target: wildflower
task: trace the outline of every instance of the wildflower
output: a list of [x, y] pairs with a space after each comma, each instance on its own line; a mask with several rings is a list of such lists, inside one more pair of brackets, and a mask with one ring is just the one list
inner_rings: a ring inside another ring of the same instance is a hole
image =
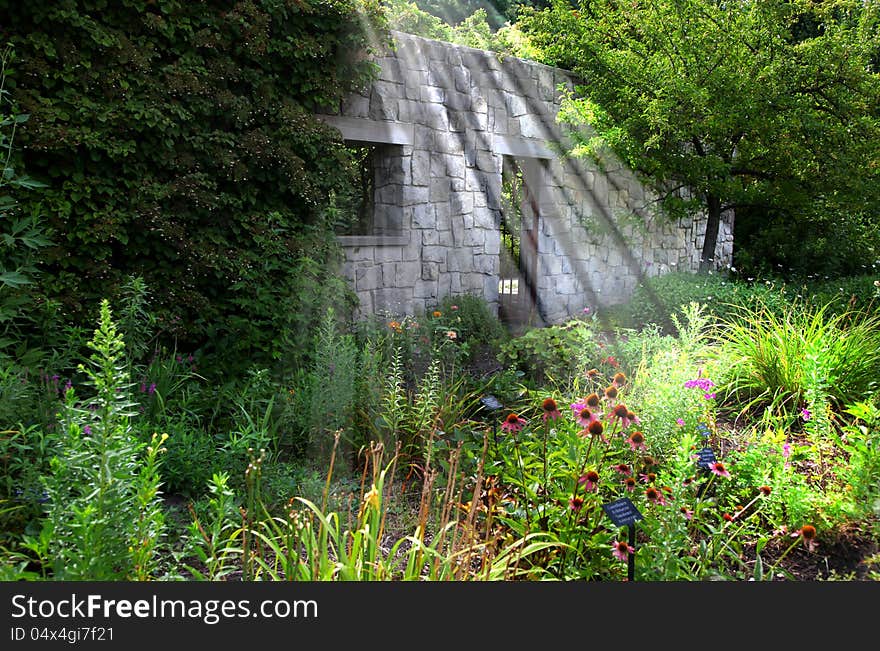
[[520, 417], [515, 413], [510, 413], [501, 425], [502, 431], [513, 432], [521, 430], [526, 423], [526, 420]]
[[88, 436], [92, 436], [92, 430], [90, 426], [86, 424], [83, 428], [83, 433]]
[[615, 368], [619, 368], [619, 363], [615, 358], [614, 356], [607, 356], [602, 360], [603, 362], [608, 364]]
[[363, 500], [364, 508], [370, 507], [375, 508], [379, 508], [379, 493], [374, 484], [368, 492], [365, 494]]
[[589, 423], [587, 430], [591, 435], [596, 436], [601, 436], [603, 432], [604, 428], [601, 422], [597, 420], [592, 421], [594, 422]]
[[646, 449], [645, 442], [644, 444], [645, 439], [643, 433], [640, 431], [634, 431], [629, 437], [628, 441], [632, 450], [635, 451], [638, 449]]
[[698, 388], [707, 393], [711, 388], [715, 386], [714, 382], [707, 378], [698, 377], [697, 379], [689, 380], [684, 383], [685, 388]]
[[815, 539], [817, 534], [816, 528], [812, 525], [806, 524], [789, 536], [794, 537], [800, 536], [810, 552], [815, 549], [816, 543]]
[[446, 336], [451, 340], [453, 340], [457, 338], [457, 333], [454, 331], [452, 331], [451, 330], [446, 332]]
[[442, 316], [442, 312], [438, 311], [433, 311], [432, 316], [435, 318], [439, 318]]
[[788, 443], [784, 443], [786, 444], [783, 444], [782, 454], [784, 458], [788, 459], [790, 457], [791, 453], [791, 445]]
[[616, 385], [610, 385], [605, 389], [604, 393], [606, 398], [610, 400], [616, 399], [618, 395], [618, 391]]
[[716, 393], [712, 392], [713, 393], [705, 393], [704, 395], [704, 399], [709, 400], [711, 400], [715, 398], [716, 397]]
[[688, 509], [687, 507], [683, 506], [679, 509], [687, 520], [691, 520], [693, 518], [694, 512], [692, 509]]
[[633, 491], [636, 486], [636, 482], [634, 478], [630, 476], [625, 478], [623, 482], [625, 487], [629, 491]]
[[645, 473], [641, 473], [639, 479], [644, 483], [653, 483], [656, 479], [656, 474], [652, 472]]
[[576, 420], [578, 424], [582, 427], [587, 428], [593, 423], [598, 421], [598, 417], [592, 412], [587, 408], [585, 407], [577, 413]]
[[716, 461], [708, 464], [708, 469], [716, 475], [727, 478], [730, 478], [730, 474], [725, 467], [722, 462]]
[[687, 477], [682, 481], [682, 485], [684, 486], [688, 486], [691, 484], [695, 481], [693, 477]]
[[770, 495], [771, 491], [771, 487], [766, 485], [764, 485], [759, 488], [760, 493], [764, 496], [766, 497]]
[[811, 413], [808, 409], [804, 408], [801, 411], [801, 415], [804, 421], [809, 421], [811, 417]]
[[586, 314], [590, 313], [590, 308], [587, 306], [588, 307], [584, 307], [582, 311], [585, 315]]
[[678, 418], [677, 420], [676, 418], [676, 423], [681, 427], [682, 427], [686, 424], [685, 423], [684, 419], [680, 418]]
[[598, 408], [600, 403], [600, 399], [597, 393], [591, 393], [586, 397], [584, 401], [587, 407], [594, 409]]
[[148, 395], [152, 395], [155, 393], [156, 389], [156, 385], [155, 383], [151, 383], [148, 388], [147, 391]]
[[599, 375], [600, 373], [597, 368], [592, 368], [587, 371], [585, 375], [589, 378], [593, 378]]
[[596, 487], [599, 480], [599, 476], [597, 472], [593, 470], [589, 471], [578, 479], [578, 483], [584, 486], [586, 491], [591, 491], [595, 487]]
[[543, 416], [543, 421], [554, 420], [560, 416], [560, 413], [556, 401], [552, 398], [547, 398], [542, 402]]
[[615, 467], [616, 471], [621, 474], [627, 476], [632, 473], [631, 469], [629, 465], [624, 463], [620, 463]]
[[615, 558], [622, 561], [627, 561], [629, 555], [634, 553], [636, 550], [625, 541], [617, 541], [612, 546], [612, 553]]
[[613, 409], [608, 417], [612, 422], [615, 420], [619, 420], [623, 429], [627, 428], [633, 422], [639, 422], [635, 414], [626, 407], [623, 403], [618, 403]]
[[389, 322], [389, 328], [394, 331], [399, 333], [400, 331], [401, 333], [401, 326], [400, 322], [396, 321], [393, 321]]
[[642, 463], [646, 471], [659, 465], [655, 458], [650, 456], [646, 456], [642, 458]]
[[665, 505], [666, 503], [665, 499], [661, 491], [653, 487], [649, 487], [645, 492], [645, 495], [649, 502], [661, 505]]
[[583, 498], [575, 496], [575, 497], [570, 498], [569, 503], [570, 508], [575, 512], [579, 512], [582, 507], [584, 502]]
[[450, 308], [452, 311], [456, 311], [460, 308], [456, 305], [451, 305]]
[[627, 379], [625, 374], [622, 372], [617, 372], [613, 377], [612, 383], [616, 386], [621, 387], [625, 384]]
[[726, 513], [723, 513], [722, 517], [724, 520], [729, 522], [733, 520], [733, 515], [732, 517], [729, 513], [725, 512]]

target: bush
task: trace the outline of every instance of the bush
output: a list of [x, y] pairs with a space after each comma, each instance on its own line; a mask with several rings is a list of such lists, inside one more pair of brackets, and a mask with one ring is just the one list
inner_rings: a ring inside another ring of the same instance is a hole
[[558, 387], [566, 387], [600, 356], [599, 342], [595, 338], [591, 327], [585, 322], [578, 320], [572, 320], [564, 324], [532, 329], [502, 345], [498, 358], [503, 363], [523, 373], [525, 379], [530, 380], [538, 385], [553, 381]]

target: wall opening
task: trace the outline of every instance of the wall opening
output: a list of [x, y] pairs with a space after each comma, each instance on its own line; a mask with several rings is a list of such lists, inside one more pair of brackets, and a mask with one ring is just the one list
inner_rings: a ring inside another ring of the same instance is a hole
[[405, 178], [403, 149], [400, 145], [354, 141], [345, 141], [350, 160], [348, 171], [350, 182], [347, 187], [331, 196], [329, 208], [334, 230], [344, 243], [349, 238], [367, 238], [400, 237], [403, 229], [401, 204]]
[[540, 219], [535, 184], [540, 182], [540, 177], [543, 167], [539, 159], [527, 159], [504, 155], [502, 165], [502, 191], [501, 250], [499, 286], [499, 317], [512, 331], [535, 325], [537, 318], [537, 302], [538, 238]]

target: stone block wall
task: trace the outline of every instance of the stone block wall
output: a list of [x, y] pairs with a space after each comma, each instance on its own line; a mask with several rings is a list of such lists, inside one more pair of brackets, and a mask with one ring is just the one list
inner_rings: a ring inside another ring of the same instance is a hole
[[[519, 59], [396, 32], [392, 33], [395, 47], [375, 59], [380, 69], [377, 80], [363, 93], [347, 97], [336, 114], [322, 116], [350, 141], [378, 143], [389, 158], [377, 166], [377, 206], [381, 203], [383, 230], [370, 235], [340, 238], [346, 253], [345, 271], [360, 299], [361, 312], [400, 315], [424, 312], [445, 295], [469, 292], [483, 296], [493, 306], [498, 306], [501, 245], [501, 174], [504, 155], [529, 160], [527, 181], [534, 190], [540, 214], [536, 287], [539, 313], [545, 323], [561, 322], [588, 307], [625, 302], [641, 278], [672, 270], [697, 270], [706, 222], [692, 218], [674, 223], [650, 212], [651, 198], [630, 172], [622, 168], [600, 171], [589, 162], [560, 158], [558, 144], [565, 139], [556, 121], [560, 103], [560, 88], [573, 88], [574, 80], [570, 72]], [[719, 268], [729, 264], [732, 256], [732, 218], [726, 217], [721, 225], [714, 264]], [[381, 178], [393, 169], [393, 180]]]

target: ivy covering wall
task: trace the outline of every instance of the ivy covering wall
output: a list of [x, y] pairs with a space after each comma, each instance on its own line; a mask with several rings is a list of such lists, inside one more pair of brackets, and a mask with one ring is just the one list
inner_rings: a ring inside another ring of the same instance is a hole
[[131, 275], [145, 279], [158, 331], [181, 348], [213, 350], [248, 359], [279, 359], [296, 339], [307, 335], [328, 300], [337, 303], [346, 286], [332, 274], [335, 245], [323, 215], [329, 194], [346, 182], [346, 153], [337, 133], [312, 117], [316, 109], [335, 102], [374, 74], [367, 57], [381, 18], [377, 7], [357, 0], [108, 0], [60, 0], [45, 2], [0, 1], [0, 31], [16, 51], [16, 67], [8, 73], [7, 87], [20, 112], [31, 116], [16, 135], [16, 149], [25, 170], [48, 187], [18, 196], [21, 213], [41, 215], [54, 243], [43, 251], [38, 305], [45, 314], [63, 323], [89, 323], [100, 298], [115, 296]]

